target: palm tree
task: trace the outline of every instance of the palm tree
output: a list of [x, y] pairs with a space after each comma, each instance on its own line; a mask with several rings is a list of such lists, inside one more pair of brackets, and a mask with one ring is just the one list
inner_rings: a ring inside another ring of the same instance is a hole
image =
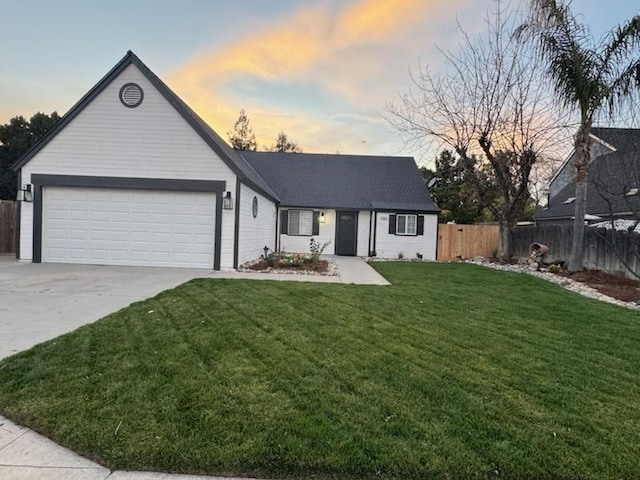
[[574, 164], [576, 175], [575, 214], [573, 233], [572, 252], [569, 263], [569, 271], [578, 271], [583, 269], [585, 207], [590, 155], [590, 136], [592, 124], [598, 114], [605, 113], [611, 118], [623, 108], [625, 100], [638, 93], [640, 85], [640, 15], [613, 29], [596, 42], [586, 26], [579, 23], [567, 4], [560, 0], [531, 0], [528, 22], [520, 27], [519, 35], [529, 34], [537, 47], [541, 58], [544, 62], [556, 96], [560, 103], [579, 112], [579, 126], [574, 139]]

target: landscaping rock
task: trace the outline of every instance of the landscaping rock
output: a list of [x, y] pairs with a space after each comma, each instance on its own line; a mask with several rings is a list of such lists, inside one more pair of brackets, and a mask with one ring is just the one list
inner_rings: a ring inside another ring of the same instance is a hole
[[508, 265], [489, 262], [486, 258], [481, 258], [477, 257], [466, 262], [496, 269], [529, 274], [537, 277], [557, 284], [569, 290], [590, 298], [636, 310], [640, 310], [640, 304], [637, 302], [626, 302], [618, 300], [603, 294], [592, 288], [584, 284], [565, 277], [547, 272], [538, 271], [538, 264], [533, 270], [530, 263], [524, 263], [512, 264]]

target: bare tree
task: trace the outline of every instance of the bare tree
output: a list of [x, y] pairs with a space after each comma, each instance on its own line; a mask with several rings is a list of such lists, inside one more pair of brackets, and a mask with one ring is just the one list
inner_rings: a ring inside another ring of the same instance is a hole
[[[411, 75], [412, 85], [407, 93], [387, 105], [386, 118], [413, 146], [431, 146], [434, 142], [451, 149], [459, 156], [479, 199], [499, 223], [500, 229], [499, 255], [504, 261], [510, 257], [510, 242], [511, 232], [530, 198], [531, 177], [543, 172], [537, 165], [557, 155], [561, 139], [567, 136], [566, 117], [554, 104], [546, 84], [535, 67], [534, 53], [530, 47], [514, 38], [513, 32], [521, 22], [517, 14], [498, 1], [487, 17], [487, 29], [483, 34], [472, 37], [459, 27], [464, 36], [464, 42], [456, 53], [441, 49], [447, 68], [438, 74], [420, 66], [419, 73]], [[496, 198], [488, 194], [497, 187], [499, 194]]]

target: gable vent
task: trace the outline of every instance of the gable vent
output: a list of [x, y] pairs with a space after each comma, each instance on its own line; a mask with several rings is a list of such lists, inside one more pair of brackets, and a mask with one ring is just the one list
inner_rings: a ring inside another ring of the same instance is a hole
[[142, 103], [143, 97], [143, 92], [142, 88], [138, 85], [134, 83], [127, 83], [121, 87], [119, 94], [120, 100], [123, 105], [130, 108], [134, 108], [138, 106]]

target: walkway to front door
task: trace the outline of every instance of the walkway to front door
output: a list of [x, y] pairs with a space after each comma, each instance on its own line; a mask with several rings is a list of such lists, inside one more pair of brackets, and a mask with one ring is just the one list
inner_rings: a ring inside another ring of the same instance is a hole
[[345, 212], [337, 211], [336, 214], [337, 218], [336, 227], [336, 246], [335, 251], [336, 255], [355, 256], [357, 251], [357, 212]]

